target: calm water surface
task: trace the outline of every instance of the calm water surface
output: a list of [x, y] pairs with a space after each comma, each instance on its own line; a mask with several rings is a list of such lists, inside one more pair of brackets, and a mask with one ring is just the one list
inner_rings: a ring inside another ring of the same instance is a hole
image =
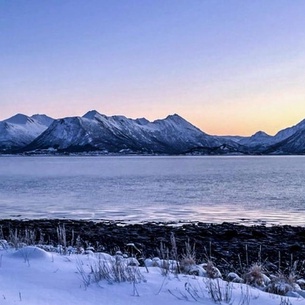
[[0, 218], [57, 218], [121, 220], [138, 222], [145, 221], [190, 221], [255, 223], [305, 225], [305, 157], [300, 156], [250, 157], [136, 157], [108, 157], [0, 157]]

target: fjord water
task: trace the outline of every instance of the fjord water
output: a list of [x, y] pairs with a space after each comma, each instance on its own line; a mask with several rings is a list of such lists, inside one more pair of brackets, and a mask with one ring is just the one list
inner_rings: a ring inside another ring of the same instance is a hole
[[0, 159], [0, 200], [1, 218], [35, 219], [40, 218], [62, 218], [99, 220], [100, 219], [140, 222], [145, 221], [199, 221], [211, 223], [234, 222], [250, 224], [256, 223], [305, 225], [305, 156], [275, 156], [177, 157], [146, 156], [64, 157], [2, 157]]

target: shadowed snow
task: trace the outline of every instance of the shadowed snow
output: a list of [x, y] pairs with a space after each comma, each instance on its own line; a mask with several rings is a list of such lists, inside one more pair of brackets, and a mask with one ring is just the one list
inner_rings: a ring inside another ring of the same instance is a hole
[[11, 254], [12, 258], [30, 259], [30, 260], [37, 259], [41, 260], [46, 259], [50, 260], [51, 256], [51, 254], [42, 249], [39, 248], [34, 246], [29, 246], [22, 248]]

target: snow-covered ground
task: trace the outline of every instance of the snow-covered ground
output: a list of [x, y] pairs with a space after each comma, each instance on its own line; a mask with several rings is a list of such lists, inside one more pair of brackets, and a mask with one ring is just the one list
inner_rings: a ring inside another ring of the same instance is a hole
[[1, 249], [0, 254], [0, 304], [26, 304], [31, 305], [42, 304], [47, 305], [52, 304], [56, 305], [65, 304], [82, 305], [109, 304], [124, 305], [128, 304], [151, 305], [160, 305], [175, 304], [182, 305], [196, 303], [210, 305], [215, 304], [209, 292], [222, 292], [221, 301], [217, 304], [240, 304], [267, 305], [276, 304], [280, 305], [305, 304], [305, 299], [301, 297], [282, 297], [274, 294], [270, 294], [244, 284], [229, 283], [220, 279], [213, 280], [203, 277], [171, 273], [165, 273], [161, 267], [139, 267], [132, 263], [137, 261], [122, 259], [125, 265], [129, 262], [128, 272], [130, 278], [135, 280], [116, 282], [110, 278], [95, 281], [93, 271], [102, 266], [104, 270], [116, 258], [106, 254], [95, 254], [97, 253], [63, 255], [58, 253], [48, 252], [36, 247], [26, 247], [18, 250], [10, 249]]

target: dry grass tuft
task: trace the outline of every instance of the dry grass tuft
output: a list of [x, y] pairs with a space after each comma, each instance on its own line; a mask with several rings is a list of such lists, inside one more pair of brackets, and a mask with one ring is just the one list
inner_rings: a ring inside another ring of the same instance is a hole
[[262, 265], [255, 263], [250, 267], [249, 272], [245, 274], [244, 278], [246, 283], [254, 286], [258, 286], [261, 287], [265, 285], [265, 279]]

